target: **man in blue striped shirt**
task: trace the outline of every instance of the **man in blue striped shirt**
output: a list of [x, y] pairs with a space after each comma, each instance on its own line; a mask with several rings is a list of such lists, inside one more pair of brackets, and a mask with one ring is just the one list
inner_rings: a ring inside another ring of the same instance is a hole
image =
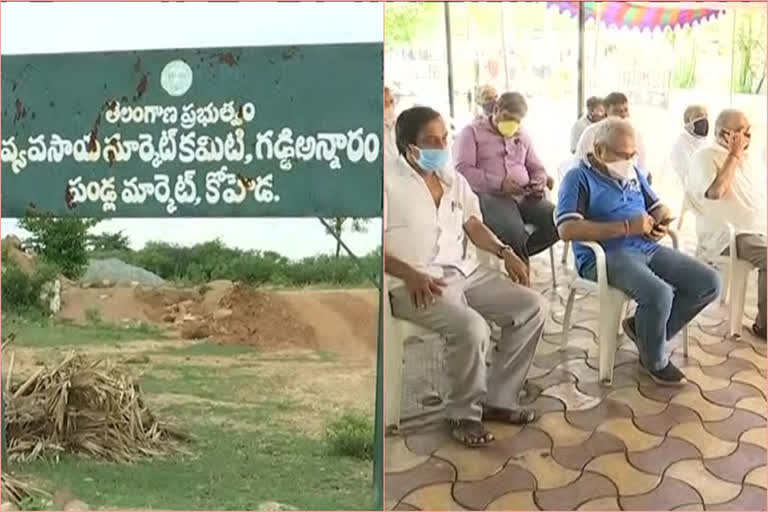
[[708, 266], [676, 250], [661, 245], [657, 242], [666, 235], [671, 218], [667, 207], [663, 205], [650, 186], [643, 171], [636, 166], [637, 147], [633, 128], [626, 120], [611, 117], [602, 122], [595, 135], [594, 149], [574, 168], [567, 172], [560, 186], [556, 223], [562, 240], [572, 240], [579, 275], [596, 281], [596, 267], [593, 252], [577, 241], [598, 241], [605, 251], [608, 283], [634, 299], [638, 305], [635, 316], [624, 320], [623, 329], [638, 347], [641, 366], [659, 385], [682, 385], [685, 381], [684, 376], [666, 356], [663, 345], [673, 337], [705, 307], [719, 296], [721, 284], [719, 275]]

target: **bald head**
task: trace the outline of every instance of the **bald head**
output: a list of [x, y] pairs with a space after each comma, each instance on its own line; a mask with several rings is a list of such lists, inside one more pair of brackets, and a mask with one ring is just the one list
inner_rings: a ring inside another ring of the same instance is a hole
[[598, 157], [603, 163], [609, 163], [620, 160], [631, 160], [636, 154], [636, 143], [635, 132], [631, 124], [627, 121], [618, 117], [609, 117], [599, 123], [596, 129], [594, 141], [594, 155]]
[[737, 109], [726, 109], [721, 111], [716, 120], [715, 125], [716, 135], [719, 137], [722, 131], [732, 131], [736, 132], [740, 131], [744, 131], [750, 127], [749, 121], [744, 113]]

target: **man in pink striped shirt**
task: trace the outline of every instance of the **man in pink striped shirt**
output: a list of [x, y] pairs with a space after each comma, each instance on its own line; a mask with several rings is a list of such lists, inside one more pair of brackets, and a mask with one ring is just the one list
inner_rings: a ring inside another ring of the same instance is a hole
[[511, 247], [524, 260], [548, 248], [559, 239], [553, 220], [554, 205], [545, 198], [545, 191], [552, 188], [553, 182], [535, 152], [530, 137], [519, 127], [527, 112], [527, 103], [521, 94], [513, 92], [501, 94], [491, 116], [477, 119], [460, 132], [454, 145], [454, 161], [456, 169], [465, 176], [474, 192], [479, 196], [484, 221], [502, 241]]

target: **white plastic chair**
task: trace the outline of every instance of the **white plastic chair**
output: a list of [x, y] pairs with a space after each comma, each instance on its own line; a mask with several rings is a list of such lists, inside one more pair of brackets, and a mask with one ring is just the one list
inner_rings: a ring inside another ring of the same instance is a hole
[[[576, 293], [580, 291], [588, 293], [596, 291], [599, 299], [599, 326], [598, 331], [599, 359], [599, 377], [601, 382], [610, 385], [612, 381], [614, 362], [620, 334], [621, 323], [626, 314], [630, 298], [621, 291], [608, 285], [607, 277], [606, 256], [601, 244], [595, 242], [583, 242], [578, 242], [593, 252], [596, 260], [597, 276], [597, 282], [579, 276], [576, 271], [569, 285], [569, 292], [564, 315], [560, 351], [566, 351], [571, 323], [571, 319]], [[688, 357], [688, 331], [686, 326], [682, 330], [684, 356]], [[678, 249], [678, 241], [677, 234], [670, 229], [669, 234], [674, 248]]]
[[764, 235], [764, 233], [753, 231], [738, 231], [730, 224], [728, 224], [729, 234], [728, 272], [730, 276], [729, 290], [729, 333], [731, 337], [737, 337], [741, 336], [742, 325], [749, 275], [755, 268], [750, 262], [738, 258], [737, 246], [736, 241], [738, 235], [747, 234], [753, 234]]
[[[720, 301], [722, 305], [728, 303], [730, 292], [730, 269], [731, 265], [729, 256], [718, 257], [713, 259], [704, 257], [697, 247], [696, 257], [701, 260], [709, 260], [708, 263], [719, 269], [722, 275], [723, 286]], [[695, 209], [687, 194], [685, 194], [682, 203], [677, 225], [677, 230], [680, 231], [682, 227], [684, 219], [687, 213], [696, 213]]]
[[[392, 314], [386, 283], [383, 296], [386, 303], [383, 309], [384, 319], [384, 359], [385, 369], [384, 376], [385, 428], [398, 428], [401, 420], [401, 405], [404, 358], [404, 342], [411, 337], [422, 337], [435, 335], [436, 333], [406, 320], [395, 318]], [[469, 242], [467, 251], [476, 251], [476, 255], [480, 264], [505, 272], [503, 265], [499, 266], [499, 259], [487, 252], [478, 250]]]

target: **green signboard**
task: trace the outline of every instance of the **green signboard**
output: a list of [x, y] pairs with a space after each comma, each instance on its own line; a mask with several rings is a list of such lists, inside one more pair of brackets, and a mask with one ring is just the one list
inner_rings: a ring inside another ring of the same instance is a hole
[[347, 44], [2, 56], [2, 217], [20, 217], [31, 208], [55, 215], [98, 217], [285, 217], [318, 216], [380, 217], [382, 200], [382, 99], [383, 47], [381, 43]]

